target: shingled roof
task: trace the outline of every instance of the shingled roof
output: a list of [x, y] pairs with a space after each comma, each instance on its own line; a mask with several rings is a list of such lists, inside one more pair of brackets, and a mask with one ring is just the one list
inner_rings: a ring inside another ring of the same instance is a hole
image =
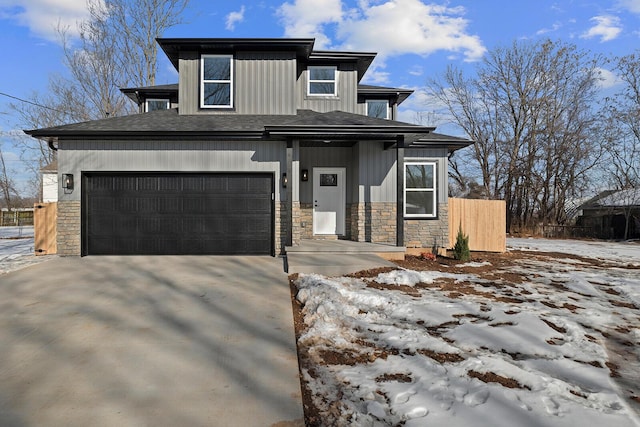
[[339, 111], [321, 113], [308, 110], [299, 110], [296, 115], [248, 115], [236, 114], [214, 115], [207, 114], [195, 115], [179, 115], [176, 109], [169, 109], [52, 127], [25, 131], [28, 135], [50, 141], [62, 137], [118, 138], [157, 137], [187, 138], [194, 137], [247, 139], [284, 139], [290, 137], [304, 139], [353, 139], [395, 141], [396, 135], [403, 135], [408, 145], [417, 142], [417, 146], [450, 145], [459, 148], [473, 143], [469, 140], [432, 133], [435, 128]]

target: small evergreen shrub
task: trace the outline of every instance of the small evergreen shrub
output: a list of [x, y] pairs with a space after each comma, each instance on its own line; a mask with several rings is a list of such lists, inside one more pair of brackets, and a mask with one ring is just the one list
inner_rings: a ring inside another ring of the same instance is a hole
[[453, 255], [456, 260], [464, 261], [465, 262], [470, 260], [469, 237], [462, 232], [461, 223], [459, 229], [456, 239], [455, 245], [453, 249]]

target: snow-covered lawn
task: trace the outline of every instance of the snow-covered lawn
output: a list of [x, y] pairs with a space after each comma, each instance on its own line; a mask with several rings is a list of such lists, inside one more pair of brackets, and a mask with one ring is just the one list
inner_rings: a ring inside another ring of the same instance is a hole
[[403, 425], [408, 426], [640, 426], [640, 268], [640, 245], [528, 239], [509, 240], [510, 253], [483, 257], [476, 262], [460, 265], [450, 262], [424, 262], [424, 271], [405, 268], [350, 277], [329, 278], [317, 275], [300, 275], [295, 282], [305, 326], [299, 341], [303, 379], [314, 402], [312, 425], [361, 426]]
[[51, 256], [42, 256], [36, 257], [34, 254], [34, 226], [24, 226], [22, 227], [0, 227], [0, 274], [6, 273], [51, 259]]

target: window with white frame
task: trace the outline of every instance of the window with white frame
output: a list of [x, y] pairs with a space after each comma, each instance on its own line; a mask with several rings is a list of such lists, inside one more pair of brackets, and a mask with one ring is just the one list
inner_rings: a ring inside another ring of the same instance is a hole
[[414, 161], [406, 161], [404, 167], [405, 167], [404, 180], [404, 216], [416, 218], [434, 218], [437, 216], [436, 205], [437, 207], [436, 180], [436, 162]]
[[329, 96], [337, 96], [337, 67], [333, 66], [308, 66], [308, 82], [307, 93], [308, 95]]
[[233, 107], [233, 57], [230, 55], [201, 55], [201, 108], [229, 108]]
[[389, 118], [389, 102], [386, 100], [375, 100], [371, 99], [366, 101], [367, 116], [371, 117], [387, 119]]
[[148, 112], [169, 109], [170, 107], [170, 103], [169, 99], [153, 98], [148, 98], [145, 103], [145, 111]]

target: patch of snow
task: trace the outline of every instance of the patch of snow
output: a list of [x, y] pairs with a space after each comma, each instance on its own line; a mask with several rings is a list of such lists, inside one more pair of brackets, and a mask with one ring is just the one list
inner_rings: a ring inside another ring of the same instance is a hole
[[34, 226], [4, 226], [0, 228], [0, 239], [19, 238], [34, 237]]
[[532, 238], [507, 238], [507, 246], [509, 250], [522, 250], [542, 252], [557, 252], [595, 259], [626, 265], [640, 266], [640, 245], [636, 242], [618, 242], [596, 241], [563, 240]]
[[11, 272], [22, 268], [49, 260], [53, 256], [35, 256], [34, 247], [33, 227], [28, 227], [0, 227], [0, 274]]
[[491, 263], [487, 261], [483, 261], [485, 262], [468, 262], [463, 264], [459, 264], [458, 267], [480, 267], [487, 266], [491, 265]]
[[[507, 269], [523, 275], [525, 283], [491, 283], [475, 275], [399, 269], [370, 279], [328, 278], [317, 275], [300, 275], [296, 282], [307, 330], [300, 340], [314, 363], [312, 371], [303, 368], [303, 376], [327, 425], [389, 425], [422, 426], [426, 425], [467, 426], [564, 426], [591, 425], [640, 426], [637, 414], [627, 401], [630, 396], [610, 377], [608, 345], [609, 332], [623, 325], [631, 331], [624, 337], [631, 342], [627, 350], [640, 358], [640, 277], [634, 269], [595, 267], [570, 260], [549, 258], [548, 262], [526, 259]], [[529, 250], [562, 252], [626, 263], [640, 248], [611, 244], [616, 254], [590, 242], [557, 243], [522, 240], [511, 245]], [[348, 365], [326, 364], [323, 352], [333, 349], [353, 357]], [[464, 285], [468, 292], [455, 294], [436, 285], [444, 279]], [[476, 376], [501, 377], [514, 381], [514, 389], [494, 382], [484, 382]], [[366, 285], [368, 280], [391, 286], [388, 290]], [[403, 292], [402, 286], [414, 287], [410, 292]], [[631, 380], [640, 376], [640, 372], [633, 371]]]

